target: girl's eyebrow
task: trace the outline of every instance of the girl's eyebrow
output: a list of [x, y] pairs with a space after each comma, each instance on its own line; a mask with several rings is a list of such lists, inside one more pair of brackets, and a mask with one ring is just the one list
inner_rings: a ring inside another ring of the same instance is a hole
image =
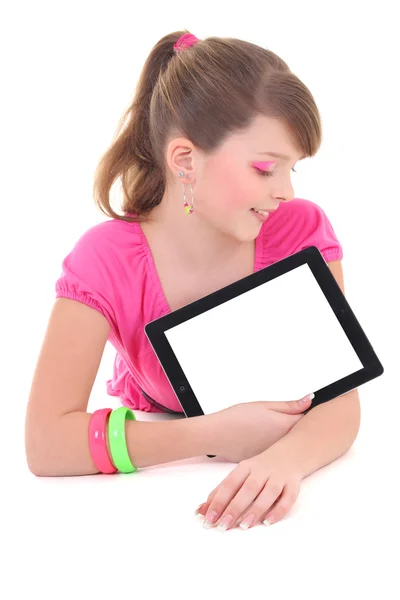
[[290, 157], [286, 155], [274, 152], [259, 152], [256, 154], [267, 154], [274, 157], [279, 158], [286, 160], [290, 160]]

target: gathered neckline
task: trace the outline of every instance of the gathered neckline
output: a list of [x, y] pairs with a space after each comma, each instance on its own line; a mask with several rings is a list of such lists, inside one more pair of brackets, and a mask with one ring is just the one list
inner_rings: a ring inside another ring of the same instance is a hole
[[[142, 246], [145, 252], [149, 271], [158, 299], [162, 308], [162, 316], [172, 312], [172, 310], [168, 303], [162, 287], [160, 278], [158, 274], [153, 255], [146, 236], [141, 226], [140, 222], [134, 221], [133, 223], [136, 227], [142, 241]], [[260, 230], [259, 234], [255, 240], [255, 248], [253, 268], [253, 273], [257, 272], [260, 267], [263, 244], [263, 225]]]

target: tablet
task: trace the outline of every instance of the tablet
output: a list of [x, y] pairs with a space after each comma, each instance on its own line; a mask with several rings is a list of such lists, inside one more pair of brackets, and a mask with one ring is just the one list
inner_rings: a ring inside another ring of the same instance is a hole
[[311, 392], [315, 394], [311, 408], [343, 394], [381, 375], [384, 370], [366, 335], [318, 248], [311, 246], [145, 325], [145, 333], [187, 417], [213, 413], [238, 403], [257, 401], [279, 401], [296, 400]]

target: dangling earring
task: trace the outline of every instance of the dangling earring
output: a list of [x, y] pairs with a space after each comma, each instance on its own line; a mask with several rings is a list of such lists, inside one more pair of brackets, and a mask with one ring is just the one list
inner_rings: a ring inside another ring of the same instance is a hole
[[[192, 200], [192, 204], [191, 206], [187, 203], [186, 196], [185, 185], [183, 182], [183, 186], [184, 206], [184, 210], [186, 214], [192, 214], [194, 210], [194, 196], [192, 186], [190, 181], [189, 182], [190, 188], [191, 190]], [[180, 177], [184, 177], [184, 172], [179, 170], [178, 175]], [[187, 175], [188, 180], [189, 179], [189, 175]]]

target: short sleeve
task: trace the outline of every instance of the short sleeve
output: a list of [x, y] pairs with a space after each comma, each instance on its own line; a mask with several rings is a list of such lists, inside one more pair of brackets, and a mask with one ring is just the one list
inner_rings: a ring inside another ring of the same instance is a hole
[[336, 260], [342, 260], [343, 256], [343, 248], [337, 237], [332, 225], [327, 215], [319, 205], [309, 200], [300, 199], [297, 210], [298, 216], [298, 221], [297, 225], [298, 229], [297, 238], [299, 242], [295, 250], [297, 252], [311, 246], [316, 246], [319, 250], [327, 263]]
[[115, 299], [111, 276], [112, 270], [110, 263], [110, 254], [107, 250], [107, 239], [102, 239], [102, 223], [90, 229], [81, 236], [71, 251], [62, 262], [62, 272], [55, 284], [56, 298], [69, 298], [83, 303], [95, 309], [104, 315], [114, 332], [117, 327], [114, 305]]

